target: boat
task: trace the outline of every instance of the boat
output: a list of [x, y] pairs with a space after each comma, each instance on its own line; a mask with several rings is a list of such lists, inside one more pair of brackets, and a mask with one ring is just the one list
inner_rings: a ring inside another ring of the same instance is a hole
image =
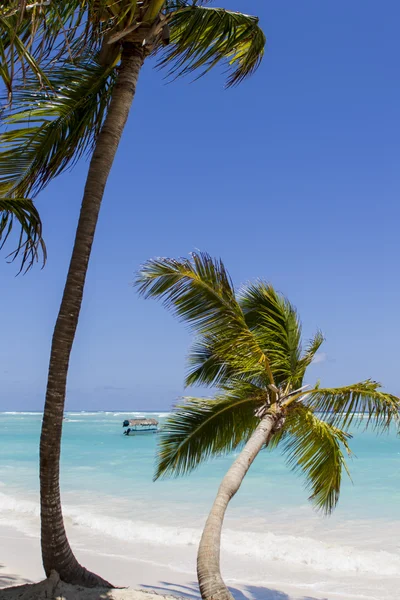
[[158, 421], [154, 419], [150, 418], [141, 418], [143, 419], [138, 419], [124, 420], [123, 427], [126, 428], [123, 433], [123, 434], [128, 436], [137, 434], [146, 433], [157, 433], [159, 429], [158, 428]]

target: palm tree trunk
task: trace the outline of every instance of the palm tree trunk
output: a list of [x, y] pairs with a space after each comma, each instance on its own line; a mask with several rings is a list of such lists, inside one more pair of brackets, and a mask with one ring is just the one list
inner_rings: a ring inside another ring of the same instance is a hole
[[226, 510], [230, 501], [239, 489], [246, 474], [260, 450], [268, 444], [275, 425], [279, 419], [279, 413], [272, 414], [268, 413], [260, 422], [242, 451], [224, 477], [219, 488], [216, 498], [205, 525], [199, 547], [197, 559], [197, 572], [201, 595], [203, 600], [234, 600], [222, 578], [220, 570], [220, 551], [222, 526]]
[[80, 565], [72, 552], [65, 531], [62, 513], [59, 480], [60, 450], [68, 368], [70, 355], [78, 322], [87, 270], [99, 212], [106, 184], [130, 109], [135, 94], [139, 73], [145, 58], [142, 46], [126, 43], [123, 49], [121, 64], [118, 77], [105, 121], [100, 134], [90, 163], [72, 255], [61, 304], [53, 335], [40, 445], [41, 536], [43, 566], [48, 577], [53, 569], [57, 571], [63, 581], [91, 587], [110, 584]]

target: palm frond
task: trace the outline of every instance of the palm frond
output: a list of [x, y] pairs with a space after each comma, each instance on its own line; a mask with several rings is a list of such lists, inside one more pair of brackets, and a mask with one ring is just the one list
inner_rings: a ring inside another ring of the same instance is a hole
[[266, 41], [265, 36], [259, 25], [259, 18], [219, 8], [204, 7], [195, 4], [171, 13], [169, 24], [171, 29], [171, 43], [165, 51], [164, 57], [159, 61], [159, 67], [168, 67], [170, 75], [179, 76], [193, 73], [196, 69], [201, 69], [201, 77], [221, 61], [226, 65], [230, 74], [227, 80], [228, 87], [239, 83], [257, 69], [261, 62]]
[[260, 347], [268, 355], [276, 383], [286, 382], [291, 383], [296, 387], [300, 385], [298, 367], [301, 351], [301, 325], [296, 311], [289, 301], [281, 295], [269, 284], [260, 281], [243, 287], [239, 294], [239, 303], [245, 316], [246, 323], [257, 339]]
[[298, 362], [298, 371], [299, 381], [298, 385], [300, 386], [305, 374], [305, 372], [308, 367], [314, 360], [315, 356], [325, 339], [321, 331], [317, 331], [317, 332], [309, 342], [301, 358]]
[[188, 357], [188, 370], [185, 382], [186, 386], [203, 385], [222, 388], [233, 379], [249, 383], [264, 388], [271, 382], [263, 359], [260, 360], [260, 351], [251, 335], [238, 337], [236, 344], [232, 344], [232, 332], [225, 333], [221, 332], [217, 335], [208, 335], [198, 336], [190, 349]]
[[163, 299], [163, 305], [170, 310], [180, 319], [188, 322], [191, 327], [202, 334], [218, 333], [226, 327], [236, 326], [242, 329], [246, 328], [243, 315], [237, 303], [232, 283], [222, 261], [214, 260], [206, 253], [192, 253], [192, 260], [182, 259], [159, 258], [147, 261], [137, 276], [136, 281], [140, 294], [147, 298], [151, 297]]
[[255, 386], [247, 385], [237, 382], [231, 388], [212, 400], [195, 398], [188, 398], [186, 404], [177, 406], [174, 411], [167, 419], [161, 430], [155, 478], [163, 476], [179, 476], [188, 473], [212, 456], [229, 453], [239, 445], [247, 440], [259, 422], [255, 414], [256, 408], [265, 402], [265, 393]]
[[82, 54], [94, 56], [99, 52], [105, 36], [116, 28], [125, 26], [137, 8], [137, 3], [132, 0], [66, 0], [62, 2], [53, 0], [42, 2], [19, 0], [10, 0], [7, 6], [0, 6], [0, 74], [8, 90], [10, 98], [14, 88], [25, 84], [27, 77], [34, 75], [42, 86], [51, 91], [51, 85], [46, 72], [50, 64], [71, 64], [81, 60]]
[[156, 19], [164, 5], [166, 4], [166, 0], [149, 0], [147, 9], [145, 13], [144, 12], [143, 20], [144, 22], [151, 23]]
[[23, 198], [0, 198], [0, 249], [3, 247], [10, 235], [15, 221], [21, 226], [16, 249], [8, 256], [13, 260], [22, 255], [20, 271], [27, 270], [33, 266], [34, 262], [39, 260], [40, 252], [41, 252], [44, 265], [46, 258], [46, 248], [42, 236], [42, 224], [37, 210], [31, 200]]
[[351, 451], [347, 442], [352, 436], [329, 423], [322, 420], [315, 415], [312, 410], [296, 406], [293, 410], [293, 418], [288, 418], [285, 429], [286, 434], [280, 446], [287, 457], [288, 465], [295, 471], [301, 472], [306, 477], [306, 486], [312, 493], [309, 499], [318, 509], [326, 513], [331, 513], [339, 500], [340, 489], [343, 469], [349, 474], [345, 460], [345, 452], [350, 457]]
[[232, 283], [222, 261], [214, 260], [206, 253], [194, 253], [191, 260], [162, 258], [151, 260], [146, 263], [138, 275], [136, 281], [140, 293], [147, 298], [153, 297], [162, 299], [164, 305], [200, 335], [217, 340], [218, 347], [215, 348], [215, 354], [232, 369], [236, 376], [253, 370], [257, 375], [263, 368], [271, 383], [274, 379], [269, 368], [269, 360], [258, 344], [256, 338], [249, 329], [235, 295]]
[[216, 347], [219, 341], [217, 336], [208, 335], [196, 338], [190, 350], [188, 357], [188, 371], [185, 382], [186, 386], [202, 385], [211, 386], [219, 386], [228, 382], [234, 376], [234, 371], [227, 361], [221, 358], [216, 352]]
[[392, 422], [400, 424], [400, 398], [388, 393], [381, 391], [381, 385], [371, 379], [348, 386], [328, 389], [318, 388], [311, 391], [305, 402], [315, 410], [321, 414], [322, 418], [328, 419], [331, 423], [347, 429], [351, 426], [362, 426], [366, 428], [370, 426], [378, 430], [386, 430]]
[[7, 90], [8, 100], [12, 97], [14, 79], [16, 74], [24, 73], [25, 68], [29, 69], [31, 73], [35, 75], [40, 85], [48, 84], [48, 80], [40, 65], [40, 61], [36, 57], [31, 45], [30, 34], [30, 30], [26, 23], [20, 20], [19, 15], [15, 13], [5, 16], [0, 13], [0, 75]]
[[0, 135], [0, 193], [5, 196], [15, 197], [36, 195], [55, 177], [67, 168], [72, 166], [87, 151], [91, 150], [100, 131], [110, 100], [116, 74], [111, 70], [105, 71], [96, 64], [90, 61], [83, 60], [80, 64], [58, 66], [53, 68], [51, 75], [52, 91], [39, 89], [34, 78], [30, 78], [22, 88], [15, 90], [13, 106], [3, 114], [3, 125], [10, 127]]

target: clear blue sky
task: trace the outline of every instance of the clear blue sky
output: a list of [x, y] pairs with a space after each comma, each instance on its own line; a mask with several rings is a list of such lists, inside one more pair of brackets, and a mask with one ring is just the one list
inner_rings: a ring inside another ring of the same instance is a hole
[[[259, 15], [269, 41], [262, 68], [238, 89], [224, 91], [221, 72], [215, 72], [195, 84], [186, 79], [166, 86], [162, 74], [147, 64], [141, 76], [133, 109], [107, 188], [89, 272], [86, 294], [70, 369], [67, 409], [168, 409], [183, 392], [185, 358], [190, 335], [157, 302], [140, 300], [131, 284], [136, 270], [146, 259], [156, 256], [185, 256], [194, 249], [201, 249], [223, 258], [236, 284], [259, 277], [270, 281], [296, 304], [302, 318], [306, 338], [319, 326], [327, 337], [320, 362], [312, 367], [309, 380], [318, 377], [329, 386], [371, 377], [400, 394], [398, 357], [400, 288], [399, 272], [400, 122], [399, 34], [400, 8], [399, 0], [355, 0], [349, 1], [293, 0], [225, 0], [219, 4]], [[37, 200], [44, 222], [49, 258], [46, 268], [15, 278], [16, 265], [6, 265], [4, 250], [0, 262], [1, 293], [0, 410], [42, 409], [50, 342], [70, 254], [88, 162], [83, 161], [74, 171], [59, 178]]]

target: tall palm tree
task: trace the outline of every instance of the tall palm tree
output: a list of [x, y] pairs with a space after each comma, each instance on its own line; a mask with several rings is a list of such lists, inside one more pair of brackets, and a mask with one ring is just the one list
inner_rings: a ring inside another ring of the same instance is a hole
[[10, 63], [24, 59], [32, 69], [26, 74], [27, 66], [19, 72], [19, 86], [12, 82], [11, 68], [1, 71], [11, 94], [12, 104], [2, 121], [13, 126], [0, 139], [0, 192], [5, 190], [9, 197], [35, 195], [54, 177], [70, 166], [86, 151], [92, 153], [68, 275], [53, 336], [40, 446], [41, 526], [43, 564], [47, 575], [54, 568], [64, 581], [93, 586], [105, 582], [84, 569], [77, 561], [68, 543], [63, 522], [59, 484], [60, 447], [69, 360], [78, 322], [87, 270], [99, 212], [107, 181], [135, 93], [140, 71], [147, 57], [159, 54], [158, 65], [168, 67], [171, 75], [178, 76], [197, 71], [202, 75], [221, 62], [225, 63], [229, 72], [227, 86], [235, 85], [255, 71], [264, 55], [265, 37], [255, 17], [207, 6], [200, 0], [90, 0], [69, 0], [31, 3], [31, 11], [39, 8], [32, 17], [25, 0], [14, 0], [14, 11], [0, 17], [6, 20], [13, 19], [22, 47], [8, 29], [4, 34], [0, 50]]
[[43, 259], [43, 264], [46, 259], [46, 248], [42, 236], [42, 223], [38, 211], [32, 202], [24, 198], [0, 198], [0, 250], [4, 246], [12, 231], [15, 221], [19, 224], [20, 230], [15, 250], [11, 252], [8, 256], [12, 261], [21, 255], [21, 262], [20, 271], [29, 269], [35, 261], [39, 260], [41, 252]]
[[137, 284], [143, 296], [159, 298], [182, 320], [187, 322], [197, 336], [189, 356], [189, 370], [186, 381], [187, 385], [199, 384], [216, 387], [219, 391], [213, 399], [187, 398], [185, 404], [179, 405], [167, 420], [162, 430], [155, 479], [161, 476], [186, 474], [210, 457], [244, 446], [223, 479], [205, 525], [198, 552], [197, 568], [201, 595], [204, 600], [234, 600], [222, 579], [220, 568], [220, 546], [223, 521], [229, 502], [236, 493], [253, 461], [263, 448], [279, 446], [286, 455], [289, 466], [302, 473], [311, 492], [310, 500], [320, 510], [330, 514], [338, 502], [343, 468], [347, 471], [344, 454], [349, 454], [349, 427], [362, 423], [363, 427], [373, 425], [380, 430], [386, 429], [392, 421], [399, 422], [400, 399], [380, 390], [379, 384], [369, 380], [338, 388], [321, 388], [318, 384], [304, 386], [306, 371], [324, 340], [318, 331], [303, 351], [301, 343], [301, 325], [294, 307], [271, 286], [261, 281], [245, 286], [236, 294], [230, 278], [221, 261], [212, 260], [207, 254], [194, 254], [191, 260], [155, 259], [146, 263], [137, 277]]

